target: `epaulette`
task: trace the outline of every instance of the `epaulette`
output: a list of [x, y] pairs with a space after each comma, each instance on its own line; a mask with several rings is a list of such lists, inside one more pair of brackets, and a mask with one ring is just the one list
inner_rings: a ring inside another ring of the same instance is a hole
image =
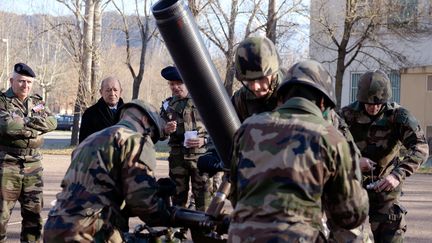
[[34, 94], [30, 96], [30, 98], [35, 99], [42, 100], [42, 96], [41, 96], [38, 94]]
[[170, 102], [173, 98], [173, 96], [167, 98], [163, 101], [162, 102], [162, 103], [166, 102]]

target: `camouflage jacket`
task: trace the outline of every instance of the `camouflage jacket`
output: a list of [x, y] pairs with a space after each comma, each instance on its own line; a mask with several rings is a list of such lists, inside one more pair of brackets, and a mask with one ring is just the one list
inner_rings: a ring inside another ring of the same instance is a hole
[[188, 95], [187, 97], [182, 99], [174, 96], [170, 97], [163, 101], [160, 110], [160, 115], [166, 122], [173, 121], [177, 121], [177, 130], [173, 133], [168, 136], [170, 137], [168, 145], [172, 148], [177, 149], [181, 149], [186, 154], [197, 154], [206, 152], [204, 148], [195, 149], [183, 147], [184, 137], [185, 131], [198, 131], [198, 137], [208, 137], [208, 134], [202, 121], [198, 111], [193, 102], [191, 97]]
[[303, 223], [316, 230], [322, 230], [321, 220], [324, 208], [335, 219], [335, 223], [344, 228], [352, 228], [360, 225], [368, 214], [368, 200], [366, 192], [363, 188], [352, 168], [359, 161], [353, 161], [348, 144], [335, 127], [326, 121], [317, 106], [308, 100], [296, 97], [289, 100], [283, 105], [273, 112], [268, 112], [248, 118], [236, 133], [234, 141], [231, 174], [232, 187], [231, 192], [232, 202], [235, 207], [232, 216], [233, 222], [241, 224], [246, 221], [252, 221], [266, 223], [271, 227], [272, 222]]
[[86, 139], [73, 151], [71, 163], [61, 183], [62, 191], [58, 193], [56, 205], [49, 211], [49, 216], [60, 216], [64, 218], [65, 224], [74, 222], [67, 222], [68, 216], [101, 217], [106, 227], [124, 227], [125, 221], [120, 213], [121, 204], [125, 201], [130, 216], [137, 216], [147, 223], [158, 218], [157, 214], [165, 210], [165, 204], [156, 194], [158, 188], [154, 175], [156, 164], [154, 145], [149, 136], [144, 136], [140, 133], [137, 133], [135, 128], [126, 122], [121, 121], [115, 125], [93, 134]]
[[330, 109], [327, 114], [327, 115], [323, 117], [328, 121], [333, 124], [334, 127], [338, 129], [338, 130], [346, 140], [350, 148], [352, 159], [353, 157], [353, 171], [358, 174], [357, 175], [357, 179], [362, 182], [361, 170], [359, 167], [359, 163], [357, 163], [358, 161], [361, 157], [361, 153], [356, 144], [347, 124], [341, 116], [333, 109]]
[[[391, 173], [397, 177], [400, 181], [404, 180], [406, 176], [410, 176], [426, 159], [428, 155], [428, 145], [426, 141], [425, 136], [416, 119], [407, 110], [395, 103], [389, 103], [385, 104], [381, 111], [373, 118], [368, 115], [364, 109], [362, 103], [357, 101], [343, 108], [341, 114], [347, 123], [357, 145], [363, 157], [364, 156], [378, 163], [373, 174], [381, 178]], [[407, 149], [407, 153], [401, 158], [399, 158], [401, 144]]]
[[282, 80], [283, 76], [282, 72], [279, 72], [275, 81], [274, 80], [271, 86], [272, 92], [268, 97], [258, 98], [249, 90], [244, 86], [235, 92], [231, 99], [237, 114], [241, 122], [242, 122], [251, 115], [267, 111], [271, 111], [276, 108], [277, 104], [276, 90], [279, 84]]
[[11, 88], [4, 93], [0, 93], [0, 145], [5, 149], [0, 149], [6, 151], [8, 154], [8, 147], [12, 154], [15, 147], [17, 150], [24, 149], [36, 149], [41, 147], [43, 143], [43, 137], [39, 135], [52, 131], [55, 129], [57, 125], [56, 119], [45, 105], [42, 99], [39, 95], [34, 95], [30, 96], [23, 101], [21, 101], [16, 97]]

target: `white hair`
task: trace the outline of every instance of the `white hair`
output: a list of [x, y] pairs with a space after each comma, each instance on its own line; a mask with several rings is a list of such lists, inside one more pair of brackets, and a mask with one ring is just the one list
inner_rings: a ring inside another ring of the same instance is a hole
[[28, 76], [20, 74], [14, 71], [13, 70], [11, 77], [12, 80], [16, 80], [18, 77], [19, 76], [24, 76], [33, 80], [35, 80], [35, 78], [33, 77]]

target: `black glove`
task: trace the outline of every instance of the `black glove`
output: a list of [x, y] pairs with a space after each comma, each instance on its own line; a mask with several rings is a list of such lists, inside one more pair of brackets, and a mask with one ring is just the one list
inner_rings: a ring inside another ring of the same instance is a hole
[[158, 193], [157, 191], [156, 195], [162, 198], [166, 198], [175, 195], [176, 191], [176, 185], [174, 181], [169, 178], [161, 178], [157, 181], [158, 187]]
[[198, 170], [199, 168], [200, 173], [208, 173], [209, 177], [213, 177], [216, 173], [224, 170], [224, 164], [222, 160], [219, 157], [216, 151], [217, 150], [209, 150], [207, 153], [199, 157], [197, 164]]
[[151, 227], [155, 227], [160, 226], [169, 227], [173, 225], [172, 221], [174, 220], [172, 218], [175, 213], [176, 207], [166, 207], [166, 205], [165, 204], [161, 204], [161, 206], [158, 211], [149, 215], [148, 217], [144, 218], [139, 218], [142, 220], [149, 226]]
[[217, 226], [216, 230], [220, 235], [228, 233], [228, 229], [230, 224], [231, 219], [230, 215], [226, 214], [225, 214], [221, 216], [221, 223]]

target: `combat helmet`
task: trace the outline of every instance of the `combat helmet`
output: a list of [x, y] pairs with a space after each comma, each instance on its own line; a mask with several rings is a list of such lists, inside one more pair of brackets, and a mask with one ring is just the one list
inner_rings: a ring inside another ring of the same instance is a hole
[[371, 104], [382, 104], [388, 102], [392, 95], [391, 83], [389, 77], [385, 73], [380, 70], [371, 71], [367, 72], [360, 77], [358, 84], [358, 88], [357, 99], [359, 102]]
[[271, 40], [266, 37], [262, 36], [257, 36], [253, 37], [249, 37], [242, 41], [237, 48], [235, 56], [235, 71], [236, 79], [240, 81], [247, 81], [259, 79], [263, 77], [275, 74], [279, 69], [279, 58], [275, 46]]
[[124, 109], [131, 107], [135, 107], [139, 109], [146, 114], [149, 118], [151, 123], [154, 127], [153, 132], [151, 135], [153, 143], [156, 143], [159, 139], [163, 133], [162, 134], [163, 125], [163, 121], [162, 121], [156, 108], [149, 103], [141, 100], [139, 99], [135, 99], [125, 104], [120, 108], [120, 110], [119, 114], [121, 114]]
[[307, 61], [302, 61], [295, 64], [289, 69], [284, 79], [279, 86], [277, 91], [279, 94], [293, 84], [301, 84], [313, 87], [317, 89], [327, 97], [330, 102], [332, 107], [335, 107], [337, 102], [334, 89], [334, 85], [331, 77], [327, 70], [319, 63], [313, 60], [305, 60]]

